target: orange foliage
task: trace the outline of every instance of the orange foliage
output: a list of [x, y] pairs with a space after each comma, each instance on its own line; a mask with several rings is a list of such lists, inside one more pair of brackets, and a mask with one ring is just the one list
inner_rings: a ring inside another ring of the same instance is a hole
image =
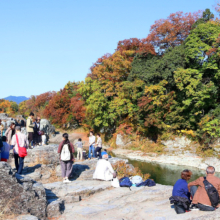
[[201, 12], [193, 13], [187, 13], [183, 14], [183, 12], [177, 12], [169, 15], [167, 19], [162, 19], [155, 21], [155, 24], [151, 26], [150, 33], [147, 38], [143, 41], [150, 43], [160, 50], [162, 50], [166, 49], [170, 47], [174, 47], [181, 44], [186, 38], [189, 34], [193, 24], [195, 23], [195, 21], [201, 17]]

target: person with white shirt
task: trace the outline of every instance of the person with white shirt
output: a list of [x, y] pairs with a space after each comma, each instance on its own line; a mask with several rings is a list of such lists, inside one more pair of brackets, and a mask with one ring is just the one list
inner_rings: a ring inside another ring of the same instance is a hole
[[[21, 127], [19, 126], [17, 126], [15, 127], [16, 133], [17, 134], [13, 135], [12, 140], [13, 150], [15, 162], [15, 166], [18, 174], [22, 174], [22, 172], [24, 164], [24, 158], [26, 157], [19, 157], [19, 153], [18, 144], [19, 144], [19, 147], [23, 147], [28, 148], [29, 144], [28, 140], [25, 134], [21, 133]], [[19, 143], [17, 143], [16, 136], [17, 136], [18, 141]]]
[[102, 140], [100, 134], [97, 134], [97, 143], [96, 144], [95, 155], [97, 159], [99, 157], [100, 160], [102, 158], [101, 154], [102, 146]]
[[102, 159], [98, 160], [95, 171], [93, 175], [93, 179], [97, 179], [101, 180], [108, 181], [112, 180], [116, 175], [115, 171], [113, 169], [111, 164], [108, 160], [108, 155], [106, 154], [104, 155], [103, 155]]
[[[91, 157], [95, 158], [95, 145], [94, 147], [95, 143], [95, 139], [96, 139], [94, 135], [93, 131], [90, 131], [89, 144], [89, 159], [91, 159]], [[92, 156], [91, 154], [92, 151]]]

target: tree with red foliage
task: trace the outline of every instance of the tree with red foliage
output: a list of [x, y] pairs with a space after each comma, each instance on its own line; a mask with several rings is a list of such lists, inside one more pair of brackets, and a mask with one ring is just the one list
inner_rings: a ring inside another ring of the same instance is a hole
[[49, 102], [44, 111], [44, 115], [51, 120], [51, 122], [55, 124], [60, 125], [67, 123], [68, 121], [69, 116], [70, 112], [70, 98], [68, 93], [66, 89], [63, 89], [55, 95], [53, 97]]
[[178, 12], [170, 14], [167, 19], [162, 19], [155, 21], [155, 24], [151, 26], [150, 33], [146, 39], [143, 39], [143, 42], [147, 42], [153, 45], [160, 53], [170, 47], [174, 47], [183, 43], [183, 42], [187, 37], [190, 33], [192, 26], [196, 21], [197, 19], [201, 18], [201, 13], [200, 11], [196, 13], [187, 13], [183, 14], [183, 12]]
[[135, 38], [129, 38], [131, 39], [126, 39], [122, 41], [119, 41], [118, 44], [116, 51], [120, 51], [122, 52], [128, 50], [136, 51], [134, 52], [136, 53], [148, 55], [146, 54], [152, 54], [156, 55], [155, 50], [152, 44], [149, 43], [145, 41]]

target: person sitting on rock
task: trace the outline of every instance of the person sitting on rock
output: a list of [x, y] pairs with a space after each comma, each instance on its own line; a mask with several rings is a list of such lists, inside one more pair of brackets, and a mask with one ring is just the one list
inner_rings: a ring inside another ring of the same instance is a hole
[[114, 170], [113, 169], [111, 164], [108, 160], [108, 154], [106, 154], [102, 156], [102, 160], [101, 158], [97, 163], [95, 171], [93, 175], [93, 179], [103, 180], [107, 181], [112, 180], [115, 175], [116, 175]]
[[72, 172], [72, 167], [74, 158], [73, 155], [74, 151], [74, 147], [70, 142], [68, 138], [68, 134], [66, 133], [64, 133], [63, 136], [63, 140], [60, 144], [58, 148], [58, 152], [60, 155], [60, 159], [62, 174], [64, 184], [65, 183], [70, 182], [69, 178]]
[[173, 188], [172, 195], [173, 196], [169, 199], [173, 202], [170, 203], [174, 203], [174, 208], [177, 214], [181, 214], [187, 212], [185, 211], [189, 211], [190, 199], [190, 194], [188, 190], [188, 185], [187, 181], [191, 179], [192, 173], [191, 171], [186, 169], [181, 172], [181, 179], [177, 180]]
[[8, 162], [7, 161], [9, 158], [9, 154], [11, 146], [7, 143], [7, 139], [6, 136], [4, 136], [0, 139], [2, 139], [3, 147], [1, 149], [1, 159], [0, 161]]
[[215, 168], [212, 166], [208, 166], [206, 170], [207, 177], [201, 177], [196, 180], [191, 182], [188, 184], [188, 188], [191, 193], [192, 198], [193, 198], [192, 202], [193, 206], [192, 204], [191, 210], [195, 210], [198, 209], [202, 211], [213, 211], [217, 208], [215, 207], [213, 207], [210, 200], [208, 195], [203, 181], [206, 179], [207, 181], [213, 185], [218, 192], [218, 195], [220, 195], [220, 178], [214, 176], [215, 174]]

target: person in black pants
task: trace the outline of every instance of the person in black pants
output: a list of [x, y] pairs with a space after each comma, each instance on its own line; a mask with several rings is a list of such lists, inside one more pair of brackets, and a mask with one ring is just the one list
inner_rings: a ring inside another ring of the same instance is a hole
[[102, 140], [99, 133], [98, 135], [97, 133], [97, 141], [96, 146], [97, 146], [95, 150], [95, 157], [101, 159], [102, 159], [101, 155], [102, 145]]
[[12, 140], [13, 150], [15, 162], [15, 166], [18, 174], [22, 174], [22, 172], [24, 164], [24, 157], [20, 157], [19, 154], [19, 148], [23, 148], [23, 147], [27, 148], [29, 144], [29, 143], [25, 134], [21, 133], [21, 128], [20, 126], [16, 126], [15, 131], [16, 129], [16, 133], [17, 134], [13, 135]]

